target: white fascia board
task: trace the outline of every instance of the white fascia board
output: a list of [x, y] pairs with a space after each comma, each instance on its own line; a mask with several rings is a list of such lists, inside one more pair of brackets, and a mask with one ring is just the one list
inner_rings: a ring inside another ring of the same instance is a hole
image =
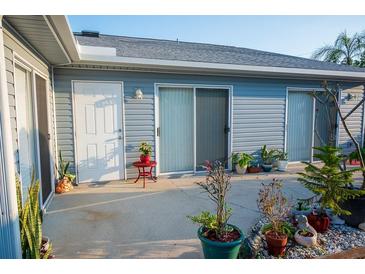
[[51, 23], [54, 31], [55, 31], [57, 36], [56, 38], [60, 41], [61, 45], [60, 46], [65, 50], [68, 55], [68, 58], [72, 60], [70, 61], [76, 62], [80, 60], [80, 55], [77, 46], [76, 40], [73, 34], [68, 20], [66, 16], [62, 15], [48, 15], [50, 16], [45, 16]]
[[337, 78], [359, 80], [365, 80], [365, 72], [338, 71], [328, 70], [305, 69], [295, 68], [273, 67], [229, 64], [185, 61], [167, 60], [157, 59], [137, 58], [114, 56], [98, 56], [94, 55], [80, 54], [80, 63], [85, 64], [95, 64], [95, 63], [107, 65], [116, 65], [141, 67], [152, 68], [171, 68], [176, 69], [198, 71], [196, 70], [204, 71], [232, 73], [256, 73], [267, 74], [296, 75], [322, 77]]
[[102, 56], [116, 56], [116, 48], [108, 47], [89, 46], [78, 45], [78, 47], [80, 54], [90, 55], [95, 56], [95, 55]]

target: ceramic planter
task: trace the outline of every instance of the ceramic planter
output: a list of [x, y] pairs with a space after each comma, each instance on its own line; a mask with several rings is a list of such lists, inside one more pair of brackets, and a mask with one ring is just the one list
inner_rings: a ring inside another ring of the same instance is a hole
[[300, 231], [296, 231], [296, 232], [294, 236], [294, 240], [295, 238], [296, 242], [303, 246], [307, 247], [311, 247], [316, 245], [317, 243], [317, 235], [311, 231], [309, 232], [313, 235], [309, 236], [304, 236], [300, 234]]
[[150, 155], [142, 155], [144, 154], [140, 155], [140, 161], [143, 163], [149, 163], [150, 161]]
[[266, 243], [267, 241], [268, 250], [269, 254], [277, 257], [279, 256], [283, 256], [285, 252], [285, 250], [287, 243], [288, 239], [287, 235], [283, 234], [278, 235], [272, 232], [273, 231], [269, 231], [265, 233]]
[[308, 215], [308, 222], [317, 232], [322, 233], [326, 232], [328, 229], [330, 222], [330, 220], [328, 216], [324, 214], [325, 215], [319, 215], [312, 213]]
[[350, 211], [352, 214], [350, 215], [346, 215], [340, 217], [345, 220], [346, 224], [347, 224], [354, 227], [358, 227], [359, 225], [360, 224], [365, 222], [365, 195], [352, 199], [347, 200], [343, 202], [341, 207], [346, 210]]
[[242, 175], [246, 173], [247, 169], [247, 166], [243, 166], [242, 168], [239, 164], [236, 164], [235, 169], [236, 167], [236, 171], [237, 173]]
[[259, 167], [248, 167], [247, 170], [248, 173], [257, 173], [261, 172], [261, 168]]
[[273, 166], [272, 164], [262, 164], [263, 171], [266, 172], [270, 172], [272, 170]]
[[277, 169], [280, 171], [285, 171], [287, 170], [288, 162], [287, 160], [281, 160], [277, 161], [278, 164]]
[[200, 227], [198, 231], [198, 236], [201, 242], [202, 247], [205, 259], [237, 259], [240, 248], [244, 239], [244, 236], [241, 230], [237, 227], [233, 225], [228, 225], [240, 232], [240, 238], [232, 242], [224, 242], [214, 241], [210, 240], [203, 236], [203, 227]]

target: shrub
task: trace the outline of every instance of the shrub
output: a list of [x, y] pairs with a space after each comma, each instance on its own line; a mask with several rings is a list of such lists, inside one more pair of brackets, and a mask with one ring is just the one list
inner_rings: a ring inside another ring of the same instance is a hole
[[306, 165], [305, 172], [297, 173], [301, 176], [298, 179], [305, 187], [320, 197], [320, 214], [325, 214], [324, 208], [331, 208], [335, 214], [351, 215], [351, 212], [344, 210], [340, 207], [341, 202], [345, 201], [345, 200], [357, 197], [365, 193], [363, 190], [356, 190], [347, 188], [348, 185], [352, 183], [353, 179], [352, 178], [353, 173], [362, 169], [360, 168], [345, 171], [340, 169], [340, 165], [344, 158], [340, 153], [341, 150], [337, 148], [328, 146], [322, 147], [314, 147], [319, 153], [314, 154], [314, 157], [319, 159], [325, 164], [321, 167], [317, 167], [309, 162], [302, 162]]

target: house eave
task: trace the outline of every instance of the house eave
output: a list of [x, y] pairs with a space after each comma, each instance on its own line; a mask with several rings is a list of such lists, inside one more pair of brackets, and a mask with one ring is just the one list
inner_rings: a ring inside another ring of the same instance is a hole
[[107, 65], [131, 67], [141, 68], [156, 69], [177, 70], [185, 72], [193, 72], [216, 73], [238, 75], [240, 74], [249, 75], [293, 77], [306, 77], [314, 79], [348, 80], [365, 81], [365, 72], [340, 71], [311, 69], [293, 68], [279, 67], [257, 66], [201, 62], [153, 59], [112, 56], [90, 55], [80, 54], [80, 60], [73, 63], [78, 64], [87, 64]]

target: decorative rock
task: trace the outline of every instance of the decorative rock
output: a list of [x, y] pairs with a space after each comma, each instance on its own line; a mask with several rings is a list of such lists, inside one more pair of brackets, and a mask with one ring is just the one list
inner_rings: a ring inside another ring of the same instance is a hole
[[345, 224], [345, 221], [339, 217], [340, 216], [334, 214], [332, 211], [333, 210], [327, 209], [326, 212], [328, 216], [330, 219], [332, 225], [341, 225]]
[[365, 231], [365, 223], [360, 223], [362, 224], [359, 224], [358, 228], [364, 231]]
[[[307, 217], [303, 215], [299, 215], [296, 219], [298, 223], [298, 229], [295, 233], [294, 237], [297, 243], [298, 243], [306, 247], [311, 247], [317, 244], [317, 233], [315, 229], [311, 226], [308, 223]], [[314, 235], [310, 237], [301, 235], [299, 231], [304, 231], [302, 230], [310, 232]]]

